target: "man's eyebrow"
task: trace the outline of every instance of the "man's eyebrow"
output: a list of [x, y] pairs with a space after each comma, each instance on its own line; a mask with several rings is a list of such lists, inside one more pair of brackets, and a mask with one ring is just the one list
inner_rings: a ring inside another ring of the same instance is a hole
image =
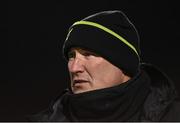
[[82, 48], [78, 48], [80, 47], [76, 48], [71, 48], [69, 52], [70, 53], [76, 52], [74, 51], [76, 50], [80, 53], [82, 54], [87, 53], [91, 54], [95, 56], [101, 56], [96, 53], [88, 49]]
[[82, 53], [88, 53], [95, 56], [100, 56], [98, 54], [92, 51], [86, 50], [82, 50]]

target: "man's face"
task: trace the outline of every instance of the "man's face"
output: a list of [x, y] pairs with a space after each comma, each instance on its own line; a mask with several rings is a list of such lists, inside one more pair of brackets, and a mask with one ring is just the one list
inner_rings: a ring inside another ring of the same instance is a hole
[[124, 74], [120, 69], [113, 65], [109, 62], [103, 58], [92, 52], [79, 48], [73, 48], [69, 51], [68, 55], [69, 59], [68, 63], [68, 67], [70, 75], [71, 81], [71, 88], [74, 94], [90, 91], [105, 88], [114, 86], [120, 84], [129, 80], [129, 77]]

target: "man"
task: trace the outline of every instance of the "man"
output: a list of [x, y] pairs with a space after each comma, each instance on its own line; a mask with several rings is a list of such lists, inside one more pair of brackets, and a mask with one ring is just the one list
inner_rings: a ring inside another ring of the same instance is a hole
[[87, 17], [80, 21], [75, 22], [70, 28], [63, 47], [63, 53], [68, 63], [68, 68], [69, 70], [71, 83], [69, 89], [62, 93], [52, 104], [48, 109], [34, 116], [31, 120], [38, 121], [180, 121], [180, 104], [177, 100], [177, 95], [172, 82], [168, 78], [168, 77], [153, 65], [142, 63], [140, 58], [139, 37], [137, 30], [124, 13], [120, 11], [104, 11]]

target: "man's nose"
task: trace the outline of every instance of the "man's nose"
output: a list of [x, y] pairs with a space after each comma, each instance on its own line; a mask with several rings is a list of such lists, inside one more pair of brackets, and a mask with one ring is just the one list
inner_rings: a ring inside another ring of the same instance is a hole
[[72, 73], [79, 73], [80, 71], [80, 73], [84, 71], [84, 65], [82, 60], [78, 58], [76, 58], [72, 61], [71, 62], [69, 65], [69, 71]]

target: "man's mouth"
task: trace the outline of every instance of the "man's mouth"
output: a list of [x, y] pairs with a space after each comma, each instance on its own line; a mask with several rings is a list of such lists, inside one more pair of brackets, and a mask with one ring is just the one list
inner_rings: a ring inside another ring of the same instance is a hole
[[87, 83], [89, 81], [85, 80], [73, 80], [73, 86], [75, 86], [77, 84]]

